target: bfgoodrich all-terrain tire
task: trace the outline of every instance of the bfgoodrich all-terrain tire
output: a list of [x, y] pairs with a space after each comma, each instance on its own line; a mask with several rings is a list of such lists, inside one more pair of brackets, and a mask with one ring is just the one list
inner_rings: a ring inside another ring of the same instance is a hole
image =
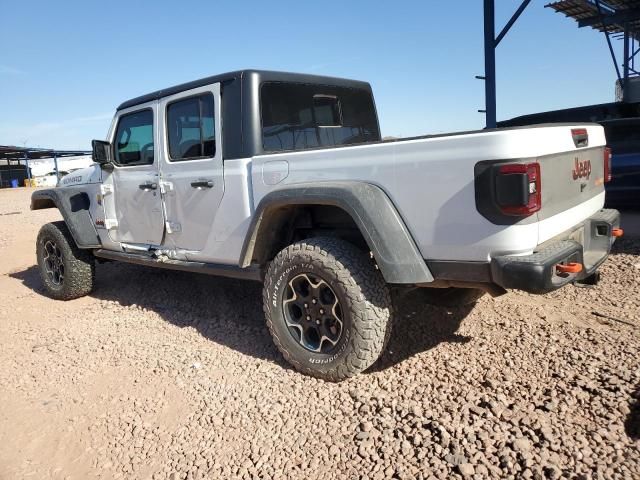
[[333, 238], [313, 238], [291, 245], [280, 252], [271, 263], [266, 274], [263, 292], [264, 308], [267, 324], [276, 345], [288, 362], [301, 372], [330, 381], [339, 381], [360, 373], [374, 363], [383, 351], [390, 332], [392, 313], [392, 304], [389, 291], [381, 274], [375, 267], [367, 254], [349, 243]]
[[95, 273], [95, 263], [93, 255], [89, 252], [78, 248], [65, 223], [61, 222], [54, 222], [43, 225], [39, 233], [37, 239], [36, 251], [40, 274], [48, 295], [55, 299], [68, 300], [84, 296], [92, 291]]

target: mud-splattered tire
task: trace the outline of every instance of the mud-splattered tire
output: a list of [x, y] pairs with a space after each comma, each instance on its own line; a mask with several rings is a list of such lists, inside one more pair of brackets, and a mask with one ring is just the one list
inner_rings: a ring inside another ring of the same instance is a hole
[[330, 381], [340, 381], [360, 373], [373, 364], [384, 350], [391, 329], [392, 305], [389, 290], [382, 276], [366, 253], [347, 242], [332, 238], [313, 238], [291, 245], [280, 252], [271, 263], [266, 274], [263, 292], [264, 310], [267, 324], [276, 345], [287, 361], [303, 373]]
[[61, 300], [68, 300], [78, 298], [89, 294], [93, 288], [95, 273], [95, 261], [93, 255], [88, 251], [78, 248], [65, 223], [60, 221], [46, 224], [41, 228], [37, 238], [36, 252], [40, 275], [48, 295], [53, 298]]

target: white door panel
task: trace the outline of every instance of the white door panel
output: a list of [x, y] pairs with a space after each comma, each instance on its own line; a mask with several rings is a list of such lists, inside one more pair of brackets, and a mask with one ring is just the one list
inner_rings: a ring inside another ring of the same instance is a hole
[[164, 218], [158, 180], [158, 140], [157, 101], [150, 104], [134, 107], [121, 113], [118, 119], [111, 141], [114, 149], [115, 167], [109, 176], [113, 189], [113, 212], [105, 211], [107, 217], [117, 219], [117, 225], [109, 229], [109, 236], [115, 242], [160, 245], [164, 231]]
[[204, 87], [193, 89], [161, 100], [159, 107], [162, 117], [161, 123], [162, 137], [160, 176], [166, 219], [166, 233], [164, 245], [173, 249], [199, 252], [203, 250], [211, 232], [216, 214], [224, 192], [224, 187], [220, 119], [220, 94], [219, 83]]
[[[158, 174], [147, 169], [134, 171], [130, 170], [114, 170], [114, 196], [116, 207], [115, 211], [117, 223], [116, 228], [110, 230], [110, 236], [115, 241], [129, 243], [140, 243], [157, 245], [161, 243], [164, 226], [164, 220], [159, 190], [150, 187], [158, 184]], [[140, 185], [149, 185], [149, 188], [141, 189]]]

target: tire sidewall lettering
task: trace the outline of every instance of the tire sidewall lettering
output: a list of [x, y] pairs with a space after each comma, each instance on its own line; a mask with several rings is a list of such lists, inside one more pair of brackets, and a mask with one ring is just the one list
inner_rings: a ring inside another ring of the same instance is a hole
[[344, 334], [344, 338], [342, 339], [342, 343], [338, 351], [327, 358], [319, 358], [309, 357], [308, 360], [309, 363], [315, 365], [322, 365], [331, 363], [341, 356], [344, 352], [349, 342], [350, 334], [349, 329], [345, 329]]
[[278, 308], [278, 303], [284, 288], [288, 285], [289, 278], [291, 273], [299, 269], [302, 273], [309, 272], [315, 272], [315, 268], [313, 264], [308, 263], [304, 263], [299, 265], [292, 265], [285, 268], [280, 274], [274, 283], [273, 292], [271, 296], [271, 302], [274, 308]]

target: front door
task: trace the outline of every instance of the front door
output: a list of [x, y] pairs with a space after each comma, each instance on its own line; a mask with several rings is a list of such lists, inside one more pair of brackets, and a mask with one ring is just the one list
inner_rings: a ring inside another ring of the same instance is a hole
[[220, 92], [219, 83], [182, 92], [161, 100], [159, 107], [163, 115], [162, 127], [164, 130], [160, 169], [161, 181], [166, 217], [166, 233], [164, 245], [179, 250], [184, 250], [190, 258], [205, 259], [201, 256], [188, 254], [204, 250], [212, 230], [215, 217], [224, 192], [223, 167], [220, 128]]
[[109, 229], [110, 238], [116, 242], [149, 245], [161, 245], [164, 231], [164, 219], [158, 174], [158, 162], [156, 134], [157, 130], [157, 101], [146, 105], [133, 108], [120, 114], [118, 118], [114, 136], [112, 138], [114, 167], [109, 180], [113, 190], [113, 212], [107, 212], [108, 216], [116, 219], [117, 224]]

